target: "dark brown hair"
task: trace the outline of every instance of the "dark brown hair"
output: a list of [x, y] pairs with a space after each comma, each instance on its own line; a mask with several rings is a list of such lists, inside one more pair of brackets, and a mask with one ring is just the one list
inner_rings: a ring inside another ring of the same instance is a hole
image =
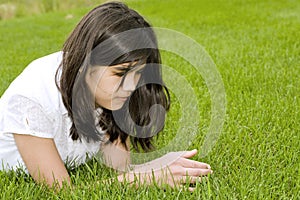
[[[153, 136], [162, 130], [165, 119], [165, 113], [158, 109], [152, 109], [154, 105], [161, 105], [165, 110], [169, 110], [170, 100], [168, 89], [164, 86], [161, 75], [161, 59], [157, 44], [156, 37], [148, 22], [134, 10], [128, 8], [125, 4], [117, 2], [111, 2], [100, 5], [89, 12], [79, 23], [66, 41], [63, 47], [63, 59], [55, 77], [60, 80], [58, 86], [61, 92], [64, 104], [72, 121], [72, 126], [70, 130], [70, 134], [73, 140], [85, 138], [88, 141], [98, 141], [102, 139], [103, 132], [98, 131], [97, 126], [98, 125], [109, 134], [109, 140], [112, 142], [119, 138], [126, 148], [128, 148], [125, 143], [130, 131], [130, 138], [134, 148], [138, 150], [138, 143], [146, 151], [153, 149], [151, 141]], [[143, 71], [136, 90], [132, 94], [130, 98], [120, 110], [113, 111], [103, 108], [99, 118], [95, 118], [95, 102], [84, 78], [88, 67], [99, 66], [110, 66], [128, 62], [132, 63], [136, 61], [147, 65]], [[124, 36], [119, 34], [130, 30], [138, 30]], [[150, 109], [151, 115], [155, 117], [150, 120]], [[117, 122], [115, 116], [120, 117]]]

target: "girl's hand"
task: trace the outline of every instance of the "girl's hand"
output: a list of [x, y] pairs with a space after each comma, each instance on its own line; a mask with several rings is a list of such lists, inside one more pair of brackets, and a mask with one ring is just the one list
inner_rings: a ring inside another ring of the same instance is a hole
[[[210, 165], [200, 162], [189, 159], [196, 155], [197, 150], [191, 150], [193, 151], [177, 152], [172, 152], [165, 155], [157, 159], [145, 164], [141, 165], [135, 165], [134, 170], [124, 175], [121, 175], [118, 177], [119, 181], [125, 181], [124, 178], [128, 181], [132, 182], [135, 180], [134, 177], [140, 177], [140, 182], [142, 183], [144, 182], [148, 184], [155, 183], [161, 186], [164, 184], [166, 184], [174, 188], [183, 184], [187, 183], [195, 184], [198, 180], [200, 183], [201, 177], [212, 173]], [[160, 166], [163, 160], [165, 164], [167, 160], [169, 164], [165, 166]], [[190, 192], [194, 190], [193, 187], [189, 187]]]

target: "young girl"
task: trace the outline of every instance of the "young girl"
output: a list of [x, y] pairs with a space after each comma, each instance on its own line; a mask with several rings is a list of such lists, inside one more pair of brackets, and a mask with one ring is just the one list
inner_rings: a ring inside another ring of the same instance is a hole
[[[164, 122], [164, 113], [161, 108], [168, 110], [170, 102], [167, 88], [163, 85], [160, 66], [161, 61], [155, 35], [148, 22], [134, 10], [130, 9], [122, 3], [112, 2], [98, 6], [88, 13], [78, 24], [64, 44], [62, 51], [35, 60], [14, 80], [2, 96], [0, 100], [0, 170], [23, 168], [38, 182], [46, 181], [49, 186], [56, 184], [62, 186], [63, 182], [70, 184], [70, 180], [65, 164], [75, 167], [84, 162], [90, 157], [100, 152], [103, 156], [105, 163], [113, 168], [124, 172], [117, 177], [119, 181], [133, 181], [136, 174], [144, 181], [150, 184], [154, 175], [156, 181], [173, 186], [186, 183], [188, 177], [190, 182], [194, 183], [199, 177], [212, 173], [209, 165], [188, 159], [195, 155], [197, 151], [176, 152], [170, 153], [145, 165], [135, 166], [130, 166], [130, 142], [137, 151], [141, 148], [145, 151], [152, 150], [151, 138], [162, 130]], [[160, 159], [170, 159], [169, 166], [160, 166]], [[159, 104], [161, 107], [152, 107]]]

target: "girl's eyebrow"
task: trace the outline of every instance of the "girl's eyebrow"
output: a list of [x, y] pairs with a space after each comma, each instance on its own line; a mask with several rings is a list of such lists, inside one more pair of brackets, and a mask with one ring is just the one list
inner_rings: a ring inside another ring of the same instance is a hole
[[137, 70], [145, 67], [145, 64], [140, 65], [136, 67], [135, 66], [137, 65], [132, 65], [128, 64], [130, 65], [123, 65], [114, 67], [115, 70], [121, 70], [119, 71], [123, 70], [130, 71], [132, 69], [137, 69]]
[[115, 66], [114, 69], [119, 70], [129, 70], [134, 67], [134, 65], [130, 63], [126, 64], [123, 64]]

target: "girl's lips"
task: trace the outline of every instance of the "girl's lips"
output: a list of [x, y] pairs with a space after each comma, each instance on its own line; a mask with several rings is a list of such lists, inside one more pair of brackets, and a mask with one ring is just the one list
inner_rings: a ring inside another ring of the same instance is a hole
[[126, 101], [128, 99], [128, 95], [127, 97], [118, 97], [116, 98], [124, 101]]
[[127, 97], [116, 97], [119, 98], [128, 98], [130, 96], [125, 96]]

